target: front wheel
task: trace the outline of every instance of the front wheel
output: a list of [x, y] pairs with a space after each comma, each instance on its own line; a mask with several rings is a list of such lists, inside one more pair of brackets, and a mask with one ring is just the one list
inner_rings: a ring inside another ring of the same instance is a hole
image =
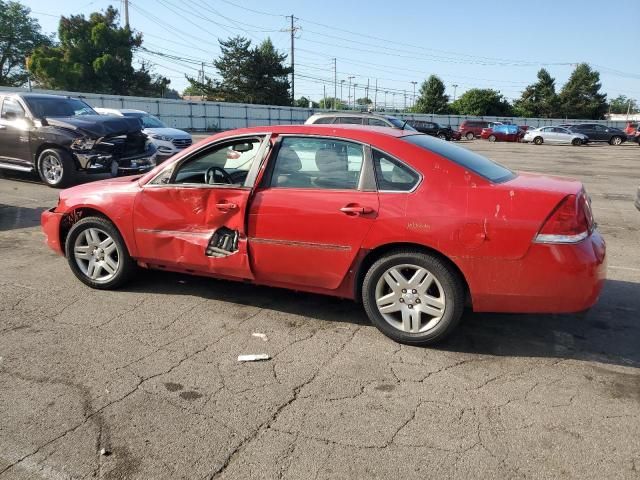
[[467, 140], [473, 140], [475, 137], [474, 133], [472, 132], [467, 132], [465, 136]]
[[42, 181], [49, 186], [56, 188], [63, 188], [71, 184], [75, 176], [76, 171], [74, 162], [69, 153], [61, 149], [51, 148], [41, 152], [37, 160], [36, 169]]
[[613, 136], [610, 140], [609, 144], [610, 143], [612, 145], [620, 145], [624, 142], [623, 141], [622, 137], [618, 136]]
[[441, 341], [452, 332], [459, 322], [464, 309], [465, 293], [462, 280], [452, 267], [436, 256], [413, 250], [403, 250], [383, 256], [372, 265], [365, 276], [362, 288], [362, 299], [365, 310], [372, 323], [387, 336], [398, 342], [413, 345], [428, 345]]
[[488, 138], [489, 141], [491, 142], [495, 142], [496, 140], [496, 136], [494, 135], [490, 135]]
[[574, 138], [571, 143], [575, 146], [578, 146], [582, 145], [582, 140], [579, 138]]
[[445, 134], [444, 133], [440, 133], [436, 136], [440, 139], [443, 140], [447, 140], [447, 138]]
[[533, 141], [533, 142], [535, 145], [539, 145], [543, 144], [543, 140], [542, 137], [535, 137]]
[[120, 286], [130, 279], [135, 271], [136, 264], [129, 254], [125, 242], [115, 226], [109, 221], [100, 217], [87, 217], [77, 222], [70, 230], [67, 237], [65, 250], [68, 262], [72, 271], [78, 279], [90, 287], [98, 289], [113, 289]]

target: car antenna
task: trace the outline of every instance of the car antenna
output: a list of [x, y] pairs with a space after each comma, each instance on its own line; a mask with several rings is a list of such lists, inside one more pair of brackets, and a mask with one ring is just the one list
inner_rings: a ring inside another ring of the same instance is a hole
[[408, 121], [409, 120], [405, 120], [401, 128], [401, 130], [404, 130], [406, 125], [407, 125]]

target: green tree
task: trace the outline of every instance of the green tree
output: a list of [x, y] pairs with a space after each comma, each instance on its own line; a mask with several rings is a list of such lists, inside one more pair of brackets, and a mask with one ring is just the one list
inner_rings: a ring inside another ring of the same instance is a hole
[[319, 108], [337, 110], [342, 110], [346, 108], [346, 107], [342, 100], [332, 97], [327, 97], [320, 100], [318, 104]]
[[304, 108], [309, 108], [310, 103], [311, 104], [311, 108], [319, 108], [319, 103], [315, 102], [304, 96], [303, 96], [294, 101], [294, 106]]
[[610, 113], [617, 114], [626, 114], [628, 111], [630, 114], [638, 112], [638, 105], [636, 99], [629, 98], [624, 95], [620, 95], [610, 101], [609, 108]]
[[0, 85], [9, 86], [20, 86], [27, 82], [28, 74], [26, 70], [26, 60], [36, 47], [51, 45], [52, 41], [50, 37], [41, 33], [41, 28], [37, 20], [30, 16], [31, 10], [15, 1], [7, 2], [0, 0]]
[[69, 17], [61, 17], [58, 30], [59, 44], [54, 46], [47, 45], [36, 48], [30, 59], [29, 68], [39, 84], [45, 88], [114, 94], [139, 95], [160, 95], [170, 81], [154, 74], [145, 63], [138, 71], [132, 67], [133, 50], [142, 45], [142, 36], [138, 33], [134, 34], [129, 28], [118, 27], [119, 12], [110, 5], [104, 12], [93, 12], [88, 19], [83, 15], [73, 15]]
[[373, 102], [370, 98], [366, 97], [362, 97], [364, 98], [359, 98], [356, 100], [356, 104], [360, 106], [367, 106], [373, 104]]
[[462, 115], [485, 116], [505, 116], [511, 114], [511, 106], [499, 91], [491, 89], [470, 89], [460, 96], [456, 101], [451, 104], [451, 109], [456, 113]]
[[245, 103], [277, 105], [291, 105], [288, 76], [290, 72], [290, 68], [284, 65], [287, 55], [277, 51], [269, 38], [256, 47], [251, 48], [251, 41], [243, 37], [237, 36], [224, 41], [220, 39], [221, 56], [213, 62], [220, 76], [220, 80], [205, 76], [204, 81], [187, 77], [192, 91], [201, 92], [210, 100]]
[[585, 63], [581, 63], [575, 68], [566, 84], [563, 87], [559, 95], [560, 109], [561, 115], [567, 118], [580, 119], [602, 119], [607, 111], [606, 94], [600, 93], [601, 86], [599, 72], [592, 70], [590, 66]]
[[543, 68], [538, 71], [537, 75], [538, 81], [535, 83], [526, 87], [522, 94], [520, 99], [516, 100], [513, 105], [515, 114], [524, 117], [533, 117], [550, 118], [558, 116], [558, 97], [555, 90], [555, 81], [546, 69]]
[[416, 100], [413, 110], [417, 113], [426, 113], [443, 114], [449, 112], [449, 97], [445, 93], [445, 86], [441, 79], [435, 75], [431, 75], [428, 79], [423, 82], [419, 91], [419, 96]]

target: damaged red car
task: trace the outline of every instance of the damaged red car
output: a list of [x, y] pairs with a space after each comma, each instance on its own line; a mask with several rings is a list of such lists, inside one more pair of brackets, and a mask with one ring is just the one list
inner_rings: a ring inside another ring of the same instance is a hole
[[400, 342], [423, 345], [440, 341], [456, 327], [466, 306], [476, 312], [573, 312], [585, 310], [596, 302], [605, 278], [605, 245], [592, 216], [589, 197], [579, 181], [515, 172], [471, 151], [413, 131], [345, 125], [265, 126], [222, 133], [196, 144], [143, 176], [118, 178], [79, 186], [62, 191], [57, 206], [42, 214], [42, 224], [49, 246], [66, 257], [71, 270], [84, 284], [101, 289], [117, 288], [131, 278], [137, 268], [160, 269], [331, 295], [361, 301], [371, 321], [387, 336]]

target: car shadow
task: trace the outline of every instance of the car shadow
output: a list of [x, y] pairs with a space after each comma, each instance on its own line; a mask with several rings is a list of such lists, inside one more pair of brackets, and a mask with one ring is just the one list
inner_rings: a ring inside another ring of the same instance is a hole
[[[640, 367], [640, 299], [637, 283], [614, 280], [609, 280], [597, 305], [588, 312], [577, 314], [495, 314], [466, 312], [461, 324], [448, 340], [434, 348], [447, 351], [502, 356], [527, 357], [543, 357], [601, 362], [610, 364]], [[136, 281], [125, 288], [131, 292], [196, 296], [243, 305], [269, 309], [316, 320], [366, 325], [370, 323], [360, 305], [349, 300], [281, 289], [156, 271], [143, 271]]]
[[0, 231], [5, 231], [17, 229], [34, 227], [40, 225], [40, 217], [45, 208], [39, 208], [17, 207], [12, 205], [0, 204]]

